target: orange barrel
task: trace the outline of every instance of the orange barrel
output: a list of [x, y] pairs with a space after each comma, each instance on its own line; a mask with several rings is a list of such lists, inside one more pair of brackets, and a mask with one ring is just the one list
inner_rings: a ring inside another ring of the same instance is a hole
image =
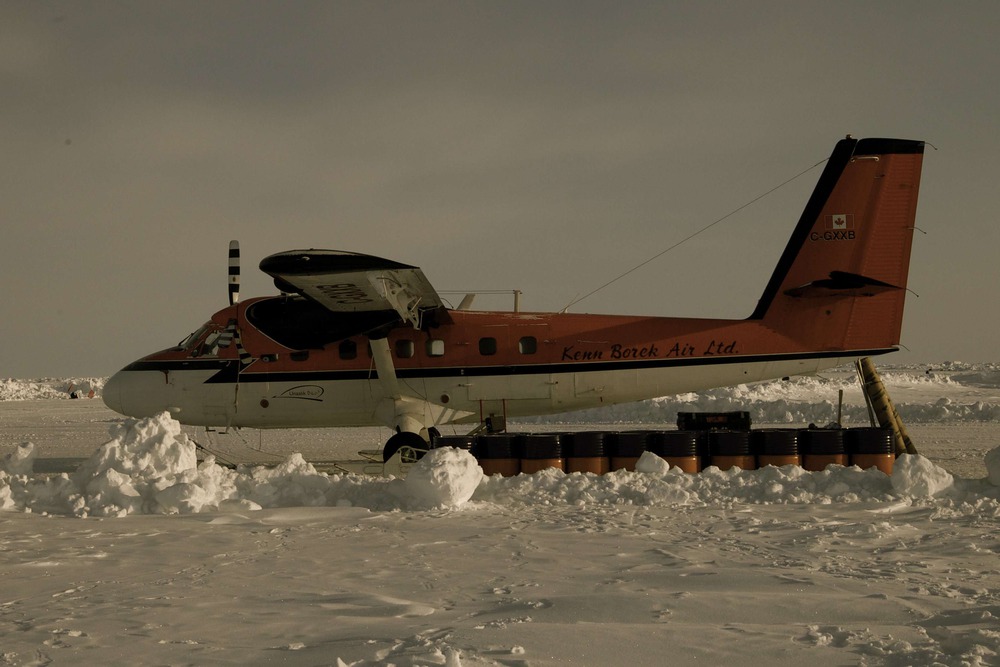
[[606, 474], [610, 469], [610, 461], [606, 454], [605, 441], [605, 433], [599, 431], [567, 434], [563, 439], [566, 456], [566, 472], [590, 472], [596, 474]]
[[887, 475], [891, 475], [895, 459], [895, 448], [894, 435], [891, 429], [867, 427], [846, 429], [847, 448], [850, 455], [851, 464], [866, 469], [876, 467]]
[[700, 465], [700, 470], [711, 465], [711, 452], [709, 442], [709, 430], [693, 430], [697, 440], [697, 449]]
[[521, 457], [521, 472], [531, 474], [550, 467], [566, 470], [563, 456], [562, 439], [561, 434], [528, 434], [523, 437]]
[[786, 465], [801, 465], [801, 458], [799, 453], [798, 434], [796, 429], [761, 429], [750, 432], [751, 449], [756, 455], [758, 468], [769, 465], [780, 467]]
[[844, 431], [840, 429], [819, 429], [812, 428], [799, 430], [799, 445], [803, 461], [802, 465], [805, 470], [812, 471], [824, 471], [828, 465], [834, 464], [844, 466], [848, 465], [848, 456], [846, 452], [844, 441]]
[[430, 448], [435, 448], [452, 447], [466, 450], [475, 455], [477, 437], [472, 435], [439, 435], [430, 442]]
[[749, 439], [749, 433], [745, 431], [719, 430], [712, 430], [708, 432], [709, 447], [711, 454], [711, 464], [723, 470], [738, 467], [745, 470], [751, 470], [756, 469], [756, 460], [751, 450]]
[[486, 476], [497, 474], [504, 476], [517, 476], [521, 471], [521, 465], [519, 449], [521, 436], [505, 433], [499, 434], [485, 434], [478, 436], [476, 445], [477, 459]]
[[658, 431], [650, 433], [647, 446], [648, 449], [665, 460], [672, 466], [678, 467], [685, 472], [692, 473], [698, 473], [701, 468], [698, 456], [698, 442], [696, 433], [692, 431]]
[[646, 449], [649, 433], [645, 431], [627, 431], [611, 434], [605, 439], [606, 449], [610, 455], [610, 470], [621, 470], [634, 471], [637, 463], [642, 454]]

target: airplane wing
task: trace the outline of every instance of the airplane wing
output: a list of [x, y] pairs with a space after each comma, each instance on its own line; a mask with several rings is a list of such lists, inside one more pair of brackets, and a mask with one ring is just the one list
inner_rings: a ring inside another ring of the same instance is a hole
[[277, 287], [284, 292], [300, 294], [335, 312], [350, 312], [396, 310], [402, 319], [418, 329], [427, 322], [425, 318], [431, 311], [445, 311], [443, 302], [419, 268], [373, 256], [345, 251], [309, 249], [282, 252], [263, 258], [259, 268], [272, 277]]

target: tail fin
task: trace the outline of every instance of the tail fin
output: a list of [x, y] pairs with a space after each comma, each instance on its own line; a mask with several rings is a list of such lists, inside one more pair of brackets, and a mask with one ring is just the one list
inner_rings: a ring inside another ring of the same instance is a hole
[[765, 325], [815, 350], [854, 350], [870, 354], [893, 349], [899, 341], [924, 146], [924, 142], [894, 139], [854, 139], [849, 136], [838, 142], [759, 302], [750, 319], [762, 320]]

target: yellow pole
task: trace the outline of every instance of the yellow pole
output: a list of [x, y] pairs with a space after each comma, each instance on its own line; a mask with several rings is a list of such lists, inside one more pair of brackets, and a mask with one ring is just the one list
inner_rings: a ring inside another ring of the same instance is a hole
[[877, 420], [871, 398], [867, 390], [866, 386], [864, 373], [862, 369], [861, 359], [860, 358], [855, 361], [855, 369], [857, 373], [868, 415], [870, 425], [873, 427], [877, 426]]
[[866, 357], [859, 360], [859, 368], [861, 372], [863, 384], [863, 391], [870, 400], [880, 424], [884, 428], [889, 428], [893, 431], [897, 456], [902, 453], [917, 454], [917, 450], [911, 440], [870, 358]]

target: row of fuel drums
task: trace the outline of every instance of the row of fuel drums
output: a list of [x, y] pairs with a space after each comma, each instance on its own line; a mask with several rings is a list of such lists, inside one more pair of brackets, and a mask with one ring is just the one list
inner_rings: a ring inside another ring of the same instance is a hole
[[644, 451], [650, 451], [684, 472], [696, 473], [712, 465], [726, 471], [736, 466], [746, 471], [766, 466], [798, 465], [809, 471], [822, 471], [829, 465], [855, 465], [865, 469], [873, 467], [891, 475], [895, 456], [892, 430], [866, 427], [841, 429], [800, 429], [624, 431], [620, 432], [589, 431], [569, 433], [513, 434], [508, 433], [473, 436], [438, 436], [431, 447], [456, 447], [468, 450], [476, 457], [485, 474], [511, 476], [523, 473], [529, 474], [552, 467], [568, 472], [587, 472], [602, 474], [615, 470], [633, 470]]

